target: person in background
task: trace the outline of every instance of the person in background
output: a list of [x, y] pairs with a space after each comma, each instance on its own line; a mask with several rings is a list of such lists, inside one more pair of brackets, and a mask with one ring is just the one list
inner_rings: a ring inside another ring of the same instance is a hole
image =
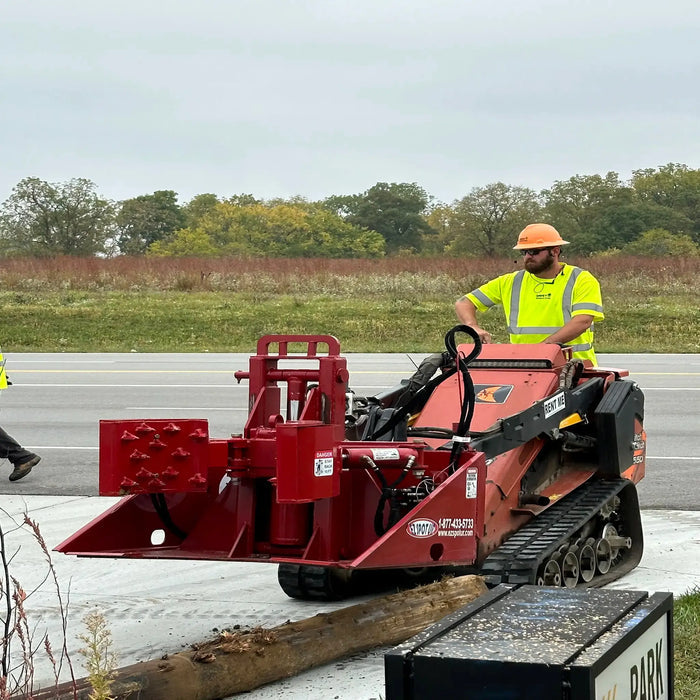
[[[0, 426], [0, 457], [8, 460], [13, 465], [13, 470], [9, 476], [9, 480], [14, 482], [29, 474], [32, 470], [39, 462], [41, 457], [25, 449], [11, 436]], [[0, 390], [6, 389], [9, 383], [7, 377], [5, 366], [5, 360], [0, 350]]]
[[501, 305], [504, 313], [511, 343], [552, 343], [572, 347], [574, 358], [590, 361], [593, 366], [597, 365], [593, 344], [594, 338], [593, 323], [604, 318], [599, 282], [589, 271], [559, 261], [563, 246], [568, 244], [552, 225], [534, 222], [523, 229], [514, 248], [524, 256], [523, 269], [497, 277], [463, 296], [455, 303], [455, 311], [461, 322], [472, 327], [484, 343], [491, 343], [491, 334], [477, 324], [477, 312], [483, 312], [494, 306]]

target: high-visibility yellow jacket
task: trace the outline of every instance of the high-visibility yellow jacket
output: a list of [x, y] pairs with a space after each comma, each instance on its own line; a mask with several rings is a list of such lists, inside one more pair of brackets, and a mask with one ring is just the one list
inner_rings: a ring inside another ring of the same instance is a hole
[[5, 366], [6, 362], [1, 350], [0, 351], [0, 390], [7, 388], [8, 385], [7, 380], [7, 376]]
[[[590, 272], [564, 263], [561, 272], [553, 279], [541, 279], [522, 269], [493, 279], [465, 296], [482, 312], [496, 305], [502, 305], [505, 316], [511, 343], [538, 343], [559, 329], [574, 316], [589, 313], [597, 322], [604, 318], [599, 282]], [[593, 346], [593, 325], [577, 338], [566, 344], [573, 348], [573, 357], [591, 360], [593, 364], [597, 364]]]

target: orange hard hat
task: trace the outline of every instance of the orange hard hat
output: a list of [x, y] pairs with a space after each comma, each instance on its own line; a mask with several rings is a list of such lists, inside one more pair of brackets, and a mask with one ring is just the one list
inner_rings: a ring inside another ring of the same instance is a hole
[[540, 223], [535, 223], [527, 226], [520, 232], [517, 243], [513, 249], [523, 249], [540, 248], [564, 245], [570, 243], [562, 239], [558, 231], [552, 225]]

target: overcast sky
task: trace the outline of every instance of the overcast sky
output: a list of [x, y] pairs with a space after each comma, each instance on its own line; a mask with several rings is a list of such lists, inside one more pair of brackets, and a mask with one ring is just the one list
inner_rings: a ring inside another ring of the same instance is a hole
[[312, 199], [363, 192], [377, 182], [417, 182], [437, 199], [447, 203], [496, 180], [539, 190], [573, 175], [618, 172], [626, 180], [634, 169], [678, 162], [700, 169], [700, 0], [423, 0], [0, 0], [0, 203], [25, 176], [57, 183], [80, 177], [92, 180], [103, 197], [119, 200], [164, 189], [176, 190], [182, 203], [207, 191], [225, 197], [244, 192], [265, 198], [299, 195]]

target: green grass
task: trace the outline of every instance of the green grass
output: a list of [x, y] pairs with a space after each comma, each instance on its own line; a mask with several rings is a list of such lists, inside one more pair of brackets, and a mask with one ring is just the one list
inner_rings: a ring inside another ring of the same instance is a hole
[[[51, 292], [27, 294], [0, 291], [0, 309], [3, 317], [2, 346], [15, 352], [56, 351], [89, 352], [251, 352], [259, 336], [271, 333], [306, 333], [335, 335], [345, 352], [433, 352], [442, 348], [445, 332], [456, 323], [453, 308], [455, 297], [406, 300], [375, 294], [371, 298], [283, 294], [270, 298], [244, 293], [206, 292]], [[679, 297], [652, 298], [639, 304], [615, 300], [606, 304], [607, 319], [596, 327], [596, 345], [598, 352], [700, 352], [700, 311], [690, 306], [690, 295], [685, 301]], [[499, 310], [494, 309], [482, 320], [497, 342], [507, 342]]]
[[[270, 333], [306, 333], [335, 335], [345, 352], [432, 352], [442, 349], [445, 332], [456, 323], [453, 307], [455, 299], [491, 277], [514, 268], [511, 260], [398, 259], [377, 261], [281, 260], [151, 260], [147, 259], [85, 260], [66, 258], [54, 260], [6, 261], [0, 272], [0, 308], [3, 318], [2, 346], [8, 351], [139, 352], [252, 352], [259, 336]], [[700, 260], [683, 260], [669, 264], [647, 259], [600, 258], [576, 262], [596, 273], [602, 285], [606, 319], [596, 327], [596, 345], [598, 352], [700, 352], [700, 292], [696, 289]], [[481, 320], [497, 342], [507, 341], [500, 309], [494, 309]]]
[[684, 596], [677, 598], [674, 602], [674, 649], [675, 693], [676, 700], [697, 700], [700, 696], [700, 589], [696, 588]]

